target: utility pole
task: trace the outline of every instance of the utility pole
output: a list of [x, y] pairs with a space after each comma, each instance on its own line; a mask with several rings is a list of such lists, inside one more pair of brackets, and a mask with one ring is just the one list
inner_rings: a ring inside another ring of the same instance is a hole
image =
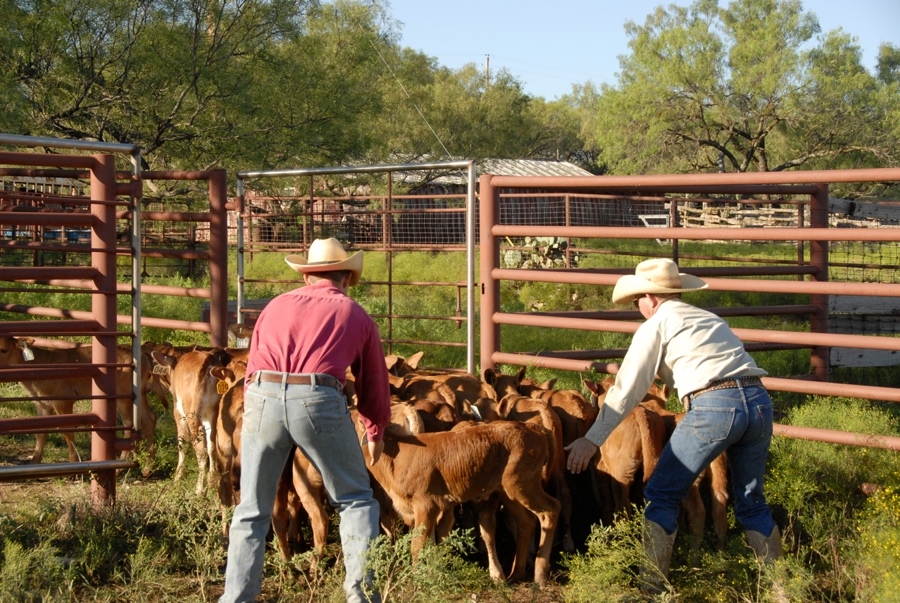
[[485, 89], [489, 88], [490, 83], [490, 79], [489, 54], [485, 54]]

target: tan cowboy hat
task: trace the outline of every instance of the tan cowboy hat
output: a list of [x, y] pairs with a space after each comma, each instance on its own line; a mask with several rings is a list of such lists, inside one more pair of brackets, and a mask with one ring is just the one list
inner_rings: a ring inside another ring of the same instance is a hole
[[359, 282], [363, 267], [363, 254], [361, 250], [349, 257], [339, 240], [333, 237], [326, 239], [316, 239], [310, 246], [307, 258], [297, 255], [289, 255], [285, 257], [286, 263], [293, 269], [302, 274], [308, 273], [349, 270], [352, 274], [349, 285], [355, 285]]
[[683, 292], [707, 288], [707, 284], [702, 279], [688, 274], [680, 273], [677, 265], [670, 259], [662, 258], [646, 260], [637, 265], [634, 275], [624, 275], [617, 281], [612, 294], [612, 302], [621, 304], [630, 303], [641, 296], [648, 294], [659, 295]]

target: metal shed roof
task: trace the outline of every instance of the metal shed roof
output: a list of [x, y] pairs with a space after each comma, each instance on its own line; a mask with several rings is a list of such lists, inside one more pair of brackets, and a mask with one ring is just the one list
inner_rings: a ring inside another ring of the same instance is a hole
[[476, 171], [479, 175], [484, 174], [489, 174], [507, 176], [591, 176], [591, 173], [569, 162], [563, 162], [539, 160], [517, 159], [487, 159], [476, 163]]

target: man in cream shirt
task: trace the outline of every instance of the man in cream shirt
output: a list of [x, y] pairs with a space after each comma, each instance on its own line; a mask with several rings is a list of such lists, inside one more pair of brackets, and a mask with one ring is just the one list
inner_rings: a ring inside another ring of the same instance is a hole
[[619, 423], [641, 402], [657, 376], [677, 392], [687, 412], [670, 438], [646, 487], [643, 544], [646, 558], [653, 563], [641, 567], [641, 589], [654, 594], [665, 589], [680, 503], [699, 474], [719, 455], [727, 450], [736, 516], [745, 530], [746, 539], [757, 555], [768, 562], [782, 554], [781, 535], [763, 495], [765, 467], [772, 435], [773, 414], [771, 400], [759, 377], [768, 373], [757, 366], [726, 322], [712, 313], [683, 302], [681, 293], [706, 288], [706, 282], [694, 276], [680, 273], [676, 264], [670, 259], [652, 259], [639, 263], [633, 275], [621, 276], [612, 294], [613, 303], [634, 303], [646, 320], [637, 330], [595, 422], [586, 435], [568, 446], [567, 468], [575, 474], [587, 468], [599, 448]]

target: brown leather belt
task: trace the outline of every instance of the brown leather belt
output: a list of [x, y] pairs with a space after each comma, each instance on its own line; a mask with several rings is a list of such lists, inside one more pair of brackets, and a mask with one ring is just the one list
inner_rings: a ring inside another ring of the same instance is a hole
[[684, 396], [681, 401], [685, 409], [689, 409], [690, 403], [694, 398], [700, 395], [711, 391], [723, 389], [736, 388], [740, 386], [746, 387], [763, 385], [760, 377], [742, 377], [740, 378], [732, 378], [713, 381], [708, 387], [690, 393]]
[[314, 382], [318, 386], [331, 387], [342, 391], [343, 386], [337, 378], [327, 374], [300, 374], [284, 373], [265, 371], [257, 371], [250, 377], [250, 381], [271, 382], [278, 383], [310, 385]]

